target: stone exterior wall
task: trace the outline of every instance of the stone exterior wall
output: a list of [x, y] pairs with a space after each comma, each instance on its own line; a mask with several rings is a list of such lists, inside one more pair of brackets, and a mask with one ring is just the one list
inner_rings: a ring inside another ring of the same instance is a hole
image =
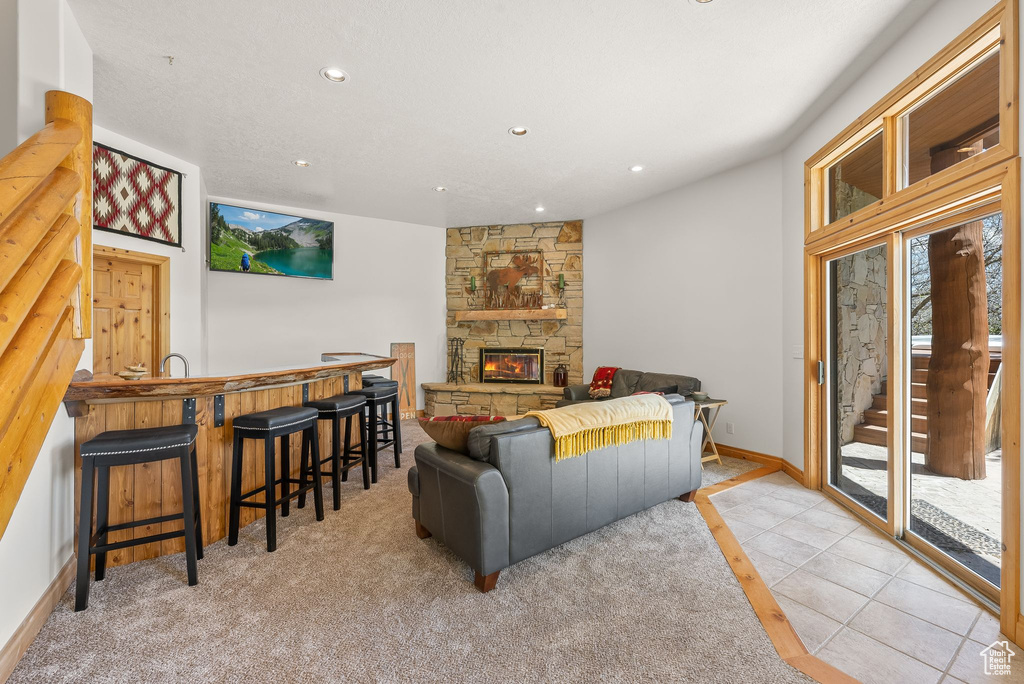
[[854, 427], [862, 422], [864, 411], [871, 407], [874, 395], [879, 393], [888, 376], [887, 341], [887, 256], [885, 247], [880, 246], [837, 260], [837, 305], [836, 326], [838, 405], [841, 444], [852, 442]]
[[[582, 317], [583, 313], [583, 221], [566, 221], [527, 224], [480, 226], [448, 229], [446, 250], [447, 338], [465, 337], [465, 381], [479, 382], [479, 348], [484, 347], [540, 347], [545, 350], [544, 383], [551, 385], [553, 369], [562, 362], [569, 368], [569, 384], [582, 383], [583, 363]], [[477, 295], [482, 295], [485, 279], [484, 252], [529, 251], [543, 251], [544, 271], [544, 305], [556, 306], [559, 300], [558, 275], [564, 274], [567, 320], [497, 321], [455, 322], [455, 312], [483, 308], [470, 289], [470, 278], [475, 276], [478, 288]]]

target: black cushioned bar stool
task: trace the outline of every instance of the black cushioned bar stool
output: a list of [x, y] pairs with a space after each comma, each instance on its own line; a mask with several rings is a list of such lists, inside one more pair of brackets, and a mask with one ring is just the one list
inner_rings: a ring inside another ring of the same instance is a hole
[[[377, 459], [378, 451], [394, 446], [395, 462], [396, 469], [401, 467], [401, 432], [398, 401], [398, 382], [389, 380], [384, 384], [377, 384], [349, 392], [349, 396], [356, 395], [365, 397], [368, 421], [366, 430], [369, 444], [367, 456], [369, 460], [372, 483], [378, 482]], [[392, 411], [392, 417], [389, 421], [387, 416], [389, 405]]]
[[[233, 455], [229, 519], [229, 545], [236, 545], [238, 536], [240, 507], [260, 508], [266, 511], [267, 552], [276, 550], [276, 509], [280, 504], [282, 517], [289, 516], [289, 503], [292, 498], [299, 497], [298, 508], [304, 508], [306, 493], [313, 488], [317, 521], [324, 519], [321, 478], [314, 474], [316, 458], [319, 454], [317, 425], [318, 413], [316, 409], [305, 407], [280, 407], [237, 417], [233, 422]], [[244, 439], [259, 439], [264, 441], [265, 484], [247, 493], [241, 492]], [[291, 478], [289, 435], [302, 431], [300, 478]], [[281, 475], [278, 479], [275, 474], [275, 439], [281, 437]], [[264, 492], [264, 502], [247, 500]], [[276, 485], [281, 485], [281, 496], [276, 496]], [[290, 490], [291, 483], [299, 486], [294, 491]]]
[[[107, 552], [127, 547], [181, 537], [185, 538], [188, 585], [197, 585], [197, 559], [203, 558], [203, 548], [195, 442], [199, 429], [194, 423], [154, 428], [104, 432], [81, 445], [82, 472], [75, 611], [87, 608], [89, 592], [89, 561], [92, 554], [96, 554], [95, 575], [96, 582], [104, 579]], [[110, 468], [173, 459], [180, 460], [182, 495], [182, 513], [113, 525], [108, 524]], [[108, 542], [108, 533], [146, 525], [153, 525], [183, 519], [183, 529], [112, 543]], [[94, 472], [96, 476], [96, 526], [93, 530]]]
[[[319, 475], [331, 475], [333, 488], [333, 510], [340, 510], [340, 482], [347, 480], [348, 471], [355, 467], [362, 467], [362, 472], [364, 489], [369, 489], [370, 483], [366, 455], [366, 419], [364, 411], [366, 404], [365, 397], [354, 395], [337, 395], [323, 399], [304, 402], [304, 406], [317, 409], [319, 420], [329, 420], [331, 424], [332, 438], [331, 454], [317, 459]], [[352, 446], [351, 433], [353, 417], [358, 418], [360, 444], [358, 448]], [[342, 450], [341, 433], [341, 422], [343, 418], [345, 426], [344, 445]], [[326, 471], [321, 470], [324, 463], [330, 462], [330, 470]]]

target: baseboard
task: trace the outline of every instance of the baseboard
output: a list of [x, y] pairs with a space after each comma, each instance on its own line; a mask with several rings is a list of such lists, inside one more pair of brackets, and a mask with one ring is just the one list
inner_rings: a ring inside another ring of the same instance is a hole
[[28, 649], [57, 604], [74, 579], [76, 567], [76, 557], [72, 555], [23, 621], [12, 635], [10, 639], [0, 650], [0, 683], [7, 681], [17, 664]]
[[798, 482], [806, 486], [803, 471], [784, 459], [753, 451], [721, 444], [717, 444], [718, 451], [721, 455], [755, 462], [763, 465], [779, 467], [784, 472]]

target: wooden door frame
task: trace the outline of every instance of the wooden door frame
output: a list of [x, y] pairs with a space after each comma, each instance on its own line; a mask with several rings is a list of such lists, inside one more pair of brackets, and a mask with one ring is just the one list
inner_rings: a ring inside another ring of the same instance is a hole
[[[1003, 449], [1001, 512], [1003, 547], [999, 598], [1001, 631], [1019, 644], [1024, 640], [1024, 618], [1021, 614], [1020, 579], [1021, 468], [1020, 457], [1021, 411], [1021, 237], [1020, 158], [976, 174], [988, 180], [977, 187], [968, 179], [892, 212], [889, 221], [879, 221], [869, 235], [829, 246], [809, 245], [805, 251], [805, 347], [808, 352], [805, 370], [805, 486], [829, 493], [822, 474], [828, 453], [828, 431], [822, 422], [828, 411], [827, 385], [817, 384], [817, 360], [828, 361], [828, 333], [823, 313], [829, 293], [824, 289], [826, 262], [862, 244], [877, 244], [884, 234], [887, 245], [907, 238], [905, 234], [970, 220], [984, 208], [1001, 211], [1003, 218], [1003, 404], [1001, 425]], [[901, 411], [890, 411], [890, 418], [902, 413], [908, 388], [903, 380], [909, 372], [909, 354], [900, 333], [900, 344], [890, 336], [889, 405]], [[900, 313], [905, 286], [901, 253], [898, 273], [889, 275], [890, 288], [899, 282], [899, 289], [888, 294], [890, 311]], [[901, 530], [895, 528], [894, 505], [904, 506], [897, 484], [890, 462], [890, 520], [882, 527], [895, 537]], [[889, 449], [894, 448], [896, 439], [906, 440], [906, 421], [899, 421], [903, 430], [890, 430]], [[901, 332], [902, 325], [894, 327], [895, 315], [889, 317], [890, 335]], [[841, 502], [849, 506], [848, 497]]]
[[[154, 304], [153, 319], [155, 328], [154, 341], [158, 358], [163, 359], [170, 351], [170, 257], [101, 245], [93, 245], [93, 262], [95, 267], [96, 259], [113, 258], [138, 264], [153, 267], [155, 271], [153, 300]], [[153, 368], [153, 376], [158, 378], [159, 368]]]

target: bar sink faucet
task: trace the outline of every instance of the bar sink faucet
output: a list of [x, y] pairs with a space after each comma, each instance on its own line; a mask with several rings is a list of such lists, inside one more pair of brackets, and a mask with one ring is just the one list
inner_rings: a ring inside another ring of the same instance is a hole
[[179, 353], [170, 353], [163, 358], [160, 363], [159, 372], [162, 375], [165, 369], [166, 362], [172, 357], [180, 358], [184, 362], [185, 378], [189, 378], [189, 365], [185, 356]]

